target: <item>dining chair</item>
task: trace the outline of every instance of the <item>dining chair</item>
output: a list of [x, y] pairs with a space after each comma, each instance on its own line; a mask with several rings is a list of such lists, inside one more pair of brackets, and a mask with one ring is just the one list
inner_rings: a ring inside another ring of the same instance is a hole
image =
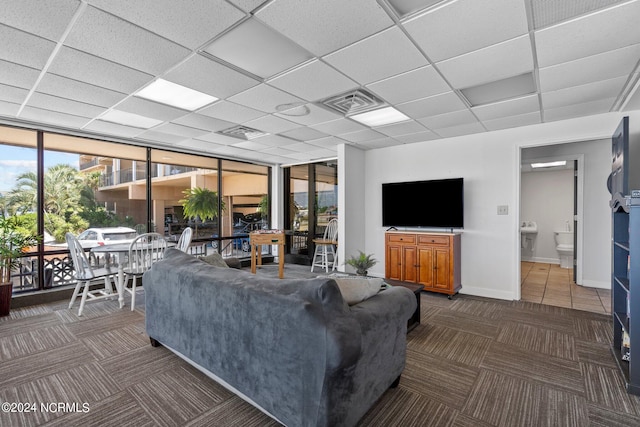
[[335, 247], [338, 242], [338, 222], [336, 218], [330, 220], [325, 229], [323, 238], [319, 239], [312, 239], [315, 245], [315, 249], [311, 269], [311, 273], [316, 266], [323, 268], [328, 272], [330, 266], [334, 271], [337, 267], [337, 254]]
[[[87, 299], [91, 301], [114, 297], [119, 295], [113, 291], [112, 281], [117, 284], [117, 271], [112, 271], [109, 265], [99, 268], [92, 266], [81, 244], [78, 240], [72, 233], [68, 232], [65, 237], [73, 262], [74, 277], [77, 283], [72, 295], [69, 305], [70, 310], [79, 294], [81, 288], [84, 286], [77, 316], [81, 316]], [[94, 290], [90, 290], [90, 285], [99, 280], [104, 280], [104, 288]]]
[[[135, 300], [137, 283], [137, 279], [143, 275], [151, 266], [155, 262], [163, 258], [167, 243], [163, 236], [158, 233], [151, 233], [141, 234], [130, 243], [128, 255], [127, 264], [124, 268], [125, 278], [124, 286], [123, 290], [131, 293], [131, 310], [133, 311], [135, 307]], [[131, 278], [131, 288], [126, 286]]]
[[181, 234], [176, 246], [176, 249], [178, 249], [186, 253], [188, 253], [188, 249], [191, 243], [193, 231], [191, 227], [186, 227]]

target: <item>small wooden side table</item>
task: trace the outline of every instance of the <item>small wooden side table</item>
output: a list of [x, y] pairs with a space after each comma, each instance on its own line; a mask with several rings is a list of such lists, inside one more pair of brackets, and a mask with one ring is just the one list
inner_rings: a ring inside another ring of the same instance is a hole
[[258, 247], [264, 245], [278, 245], [279, 273], [279, 277], [281, 280], [284, 276], [284, 256], [285, 232], [262, 232], [252, 232], [249, 234], [250, 238], [251, 252], [251, 273], [256, 274], [256, 265], [262, 265], [262, 259], [261, 250], [258, 250]]

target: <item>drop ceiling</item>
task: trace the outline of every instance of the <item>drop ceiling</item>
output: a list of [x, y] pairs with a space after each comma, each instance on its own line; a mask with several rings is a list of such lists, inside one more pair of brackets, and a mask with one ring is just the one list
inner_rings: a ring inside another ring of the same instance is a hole
[[[279, 0], [137, 0], [6, 0], [0, 18], [0, 122], [45, 128], [150, 146], [265, 163], [288, 164], [335, 157], [337, 145], [347, 144], [366, 150], [639, 108], [640, 50], [640, 0], [456, 0], [325, 0], [319, 1]], [[359, 90], [372, 95], [382, 107], [392, 106], [409, 120], [383, 126], [367, 126], [328, 106], [327, 100]], [[135, 95], [159, 78], [217, 98], [214, 102], [192, 111], [151, 101]]]

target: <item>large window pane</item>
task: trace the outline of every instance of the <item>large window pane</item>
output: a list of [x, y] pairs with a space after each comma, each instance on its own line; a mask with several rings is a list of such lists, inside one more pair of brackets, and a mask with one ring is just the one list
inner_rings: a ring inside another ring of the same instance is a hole
[[[37, 132], [6, 127], [0, 127], [0, 150], [2, 154], [0, 161], [0, 213], [5, 217], [18, 216], [21, 224], [29, 232], [36, 233], [37, 229], [36, 213], [37, 209]], [[12, 272], [13, 293], [38, 288], [37, 275], [37, 257], [28, 255], [22, 258], [18, 269]], [[37, 247], [27, 249], [27, 253], [36, 253]]]

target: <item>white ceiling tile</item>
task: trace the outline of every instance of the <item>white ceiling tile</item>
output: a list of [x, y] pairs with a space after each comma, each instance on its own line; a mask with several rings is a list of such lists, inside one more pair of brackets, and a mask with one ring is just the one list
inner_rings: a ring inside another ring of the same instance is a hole
[[138, 139], [146, 140], [156, 142], [161, 142], [171, 144], [176, 143], [183, 140], [188, 139], [187, 137], [170, 134], [161, 132], [154, 129], [152, 129], [143, 132], [135, 137]]
[[403, 144], [390, 136], [386, 138], [382, 138], [377, 140], [367, 141], [357, 143], [357, 146], [363, 149], [376, 149], [390, 147], [395, 146]]
[[247, 13], [254, 11], [257, 7], [266, 2], [264, 1], [266, 0], [228, 0], [228, 1]]
[[344, 134], [361, 130], [366, 129], [366, 127], [349, 119], [343, 118], [311, 126], [314, 129], [326, 133], [330, 135], [337, 135]]
[[92, 105], [49, 95], [36, 92], [29, 98], [27, 105], [45, 110], [58, 111], [65, 111], [73, 115], [90, 118], [96, 117], [104, 112], [105, 108]]
[[443, 128], [473, 123], [478, 121], [472, 112], [468, 110], [457, 111], [428, 117], [417, 120], [428, 128]]
[[262, 144], [256, 140], [249, 140], [247, 141], [241, 141], [235, 144], [232, 144], [232, 146], [249, 150], [259, 151], [267, 148], [270, 146]]
[[629, 74], [634, 68], [640, 56], [640, 44], [636, 44], [627, 47], [563, 63], [553, 66], [541, 68], [539, 72], [540, 88], [542, 92], [547, 92], [564, 88], [612, 78]]
[[281, 135], [301, 141], [308, 141], [318, 139], [328, 135], [324, 133], [311, 128], [305, 127], [299, 127], [299, 128], [284, 132], [281, 132]]
[[334, 149], [338, 145], [344, 144], [346, 142], [344, 139], [333, 136], [328, 136], [326, 137], [310, 141], [309, 140], [309, 144], [321, 147]]
[[322, 107], [317, 106], [314, 104], [306, 104], [310, 111], [309, 115], [301, 116], [289, 116], [285, 114], [280, 113], [276, 113], [275, 115], [300, 124], [305, 125], [313, 125], [338, 119], [344, 117], [336, 113], [328, 110]]
[[64, 46], [58, 53], [49, 68], [49, 72], [64, 77], [92, 84], [119, 92], [128, 93], [133, 92], [142, 87], [152, 79], [152, 76], [112, 62]]
[[20, 105], [18, 104], [7, 102], [0, 100], [0, 116], [11, 117], [12, 117], [16, 116], [18, 111], [20, 107]]
[[579, 104], [575, 104], [556, 108], [545, 109], [544, 114], [544, 118], [545, 122], [560, 120], [609, 112], [611, 107], [615, 101], [615, 98], [611, 98], [607, 99], [603, 99]]
[[427, 60], [398, 27], [393, 27], [334, 53], [324, 57], [324, 60], [346, 74], [354, 80], [362, 84], [366, 84], [392, 76], [427, 65]]
[[440, 62], [436, 64], [439, 69], [452, 86], [457, 89], [465, 88], [531, 72], [534, 67], [530, 40], [528, 35], [523, 36]]
[[232, 69], [211, 60], [207, 59], [200, 55], [195, 55], [179, 66], [172, 70], [164, 76], [165, 79], [173, 82], [205, 93], [223, 99], [257, 85], [258, 81]]
[[528, 33], [527, 19], [524, 1], [502, 0], [459, 0], [433, 10], [408, 21], [403, 25], [418, 44], [425, 52], [431, 61], [437, 62], [492, 45]]
[[0, 49], [0, 60], [4, 60], [33, 68], [40, 69], [44, 67], [55, 47], [55, 43], [40, 37], [35, 36], [0, 24], [0, 40], [2, 40], [2, 49]]
[[435, 95], [450, 91], [452, 89], [440, 75], [432, 66], [427, 66], [404, 73], [367, 85], [367, 88], [389, 103], [401, 103]]
[[371, 129], [366, 129], [358, 131], [341, 135], [341, 138], [350, 142], [354, 142], [354, 143], [371, 140], [379, 139], [384, 137], [384, 135]]
[[22, 104], [26, 98], [29, 92], [28, 90], [21, 88], [0, 84], [0, 100], [11, 103]]
[[444, 138], [466, 135], [474, 133], [481, 133], [486, 131], [480, 123], [476, 122], [476, 123], [469, 124], [457, 126], [446, 128], [437, 129], [433, 129], [435, 133], [439, 135]]
[[238, 138], [231, 137], [213, 132], [215, 133], [210, 133], [199, 137], [196, 139], [223, 145], [229, 145], [234, 144], [238, 142]]
[[264, 145], [271, 147], [278, 147], [290, 145], [299, 142], [296, 140], [292, 139], [278, 135], [267, 135], [254, 139]]
[[192, 0], [185, 2], [177, 2], [173, 0], [86, 0], [90, 4], [133, 23], [191, 49], [196, 49], [247, 15], [222, 0]]
[[84, 117], [47, 110], [27, 106], [22, 111], [18, 117], [38, 122], [50, 124], [56, 126], [69, 128], [80, 128], [86, 124], [89, 120], [88, 118]]
[[286, 146], [286, 149], [291, 151], [298, 152], [312, 152], [318, 150], [318, 146], [316, 145], [311, 144], [303, 142], [300, 142], [292, 144]]
[[441, 138], [438, 135], [430, 131], [421, 132], [404, 135], [401, 135], [394, 138], [400, 143], [407, 144], [421, 142], [432, 140]]
[[[65, 40], [66, 45], [77, 49], [126, 66], [152, 74], [159, 74], [178, 63], [190, 54], [189, 50], [132, 24], [92, 7], [87, 7], [75, 24]], [[130, 42], [135, 39], [135, 43]]]
[[576, 104], [580, 104], [597, 100], [617, 97], [626, 82], [627, 76], [591, 83], [550, 92], [542, 93], [542, 104], [545, 109], [551, 109]]
[[262, 150], [263, 153], [272, 155], [283, 156], [287, 156], [293, 154], [294, 152], [285, 148], [277, 147], [271, 147], [273, 148], [269, 148]]
[[539, 112], [540, 106], [538, 95], [533, 94], [523, 97], [475, 107], [472, 107], [472, 110], [481, 121], [496, 119], [516, 115], [535, 112]]
[[21, 88], [31, 88], [37, 79], [40, 73], [39, 70], [32, 68], [9, 62], [0, 60], [0, 83]]
[[228, 98], [229, 101], [268, 113], [273, 113], [277, 111], [276, 108], [279, 105], [303, 102], [301, 99], [275, 88], [265, 84], [260, 84], [249, 89], [243, 92]]
[[385, 135], [393, 137], [415, 133], [419, 132], [423, 132], [427, 130], [421, 124], [416, 121], [411, 120], [399, 123], [384, 126], [376, 127], [375, 130]]
[[234, 123], [195, 113], [193, 113], [183, 116], [172, 121], [172, 122], [183, 125], [205, 130], [212, 131], [216, 131], [228, 128], [234, 126]]
[[297, 0], [280, 0], [270, 3], [256, 14], [258, 18], [291, 39], [297, 41], [300, 45], [316, 55], [321, 56], [334, 51], [366, 37], [392, 25], [393, 22], [383, 9], [376, 2], [367, 0], [324, 0], [320, 2], [301, 2]]
[[467, 108], [460, 98], [453, 92], [448, 92], [446, 93], [418, 100], [396, 105], [397, 109], [410, 117], [417, 119], [423, 118], [428, 116], [442, 114], [455, 111], [462, 110]]
[[56, 74], [46, 73], [38, 85], [36, 90], [43, 93], [103, 107], [110, 107], [124, 99], [126, 95], [122, 93], [114, 91], [101, 87], [55, 75]]
[[536, 124], [541, 123], [540, 111], [518, 115], [515, 115], [492, 120], [488, 120], [483, 122], [484, 125], [489, 131], [511, 128]]
[[128, 98], [115, 107], [119, 110], [135, 114], [164, 121], [170, 121], [188, 114], [190, 112], [183, 110], [137, 97], [133, 96]]
[[279, 133], [298, 128], [300, 127], [300, 125], [276, 116], [269, 115], [253, 120], [249, 121], [244, 124], [250, 127], [264, 131], [268, 133]]
[[228, 63], [262, 78], [270, 77], [311, 59], [313, 55], [278, 32], [256, 19], [248, 19], [213, 41], [204, 51]]
[[189, 149], [195, 150], [201, 152], [205, 152], [223, 147], [224, 145], [217, 144], [210, 142], [204, 141], [197, 139], [188, 139], [175, 143], [175, 146], [183, 147]]
[[315, 60], [268, 81], [269, 84], [295, 95], [308, 101], [315, 101], [356, 88], [358, 84], [329, 66], [319, 60]]
[[553, 26], [535, 32], [535, 40], [539, 67], [545, 67], [577, 59], [634, 44], [640, 43], [640, 26], [637, 19], [640, 14], [640, 1], [629, 2]]
[[223, 120], [236, 123], [242, 123], [264, 116], [266, 113], [256, 110], [227, 101], [219, 101], [210, 106], [198, 111], [198, 113]]
[[165, 123], [158, 126], [153, 129], [155, 131], [161, 132], [165, 134], [169, 134], [179, 136], [185, 138], [196, 138], [204, 135], [210, 132], [209, 131], [194, 128], [173, 123]]
[[335, 157], [337, 156], [337, 153], [335, 149], [316, 149], [318, 150], [311, 151], [307, 153], [309, 156], [311, 160], [325, 159]]
[[62, 35], [80, 4], [80, 0], [54, 1], [30, 0], [22, 0], [18, 1], [6, 1], [2, 3], [2, 14], [0, 14], [0, 23], [55, 41]]
[[143, 131], [139, 128], [117, 124], [100, 120], [94, 120], [85, 127], [84, 129], [100, 134], [113, 135], [121, 137], [125, 137], [129, 138], [134, 137]]

